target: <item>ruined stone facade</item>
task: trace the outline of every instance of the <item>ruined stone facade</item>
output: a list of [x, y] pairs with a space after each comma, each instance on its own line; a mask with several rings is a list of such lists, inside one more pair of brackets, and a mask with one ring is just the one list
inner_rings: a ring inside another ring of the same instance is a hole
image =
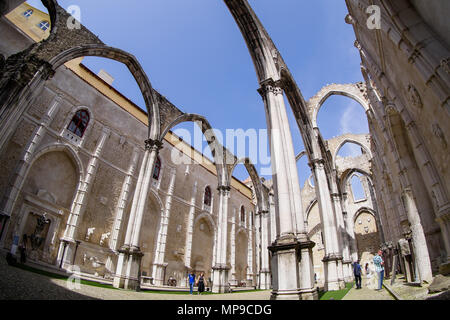
[[[0, 82], [0, 148], [1, 166], [0, 189], [4, 193], [1, 204], [3, 246], [14, 251], [22, 232], [31, 232], [35, 221], [34, 238], [47, 234], [39, 259], [69, 269], [79, 264], [85, 272], [112, 277], [114, 286], [134, 289], [140, 284], [144, 273], [159, 283], [170, 273], [179, 283], [184, 282], [187, 268], [208, 272], [212, 279], [214, 292], [224, 292], [229, 284], [236, 285], [244, 279], [264, 289], [272, 287], [272, 299], [317, 299], [317, 285], [329, 290], [339, 290], [352, 278], [351, 263], [356, 260], [369, 261], [375, 250], [382, 249], [388, 266], [394, 255], [403, 254], [408, 246], [414, 257], [415, 270], [409, 270], [408, 280], [430, 281], [437, 272], [448, 273], [450, 248], [449, 157], [449, 98], [450, 94], [448, 20], [448, 0], [345, 0], [349, 13], [344, 21], [354, 27], [364, 83], [327, 85], [307, 102], [271, 38], [246, 0], [223, 0], [241, 31], [254, 64], [258, 82], [257, 86], [268, 117], [272, 163], [277, 163], [272, 180], [262, 182], [249, 159], [237, 159], [217, 141], [207, 120], [200, 115], [184, 113], [153, 89], [148, 77], [134, 56], [106, 45], [85, 28], [69, 33], [64, 22], [70, 16], [53, 0], [45, 0], [52, 25], [46, 40], [37, 43], [16, 41], [22, 36], [13, 37], [17, 50], [3, 53]], [[146, 103], [146, 114], [123, 106], [130, 103], [115, 93], [106, 97], [97, 92], [104, 90], [79, 76], [90, 73], [78, 63], [83, 56], [98, 56], [125, 63], [136, 80]], [[346, 135], [324, 140], [317, 125], [317, 115], [326, 98], [338, 94], [354, 99], [364, 108], [369, 123], [370, 135]], [[172, 127], [186, 121], [198, 121], [215, 158], [205, 165], [186, 166], [171, 163], [173, 149], [190, 159], [196, 157], [169, 132]], [[284, 96], [288, 100], [304, 142], [305, 151], [295, 157]], [[66, 130], [76, 112], [84, 108], [92, 118], [81, 140]], [[307, 157], [313, 176], [300, 188], [296, 163], [301, 156]], [[339, 157], [337, 152], [345, 142], [357, 143], [363, 151], [361, 156], [352, 159]], [[231, 177], [237, 163], [244, 163], [251, 177], [246, 186]], [[359, 200], [352, 191], [351, 182], [355, 177], [362, 184], [365, 196]], [[211, 206], [203, 206], [206, 186], [215, 192]], [[152, 179], [155, 168], [161, 171], [160, 179]], [[246, 215], [241, 221], [240, 212], [243, 204]], [[22, 1], [9, 0], [7, 8]], [[283, 134], [270, 134], [275, 129]]]

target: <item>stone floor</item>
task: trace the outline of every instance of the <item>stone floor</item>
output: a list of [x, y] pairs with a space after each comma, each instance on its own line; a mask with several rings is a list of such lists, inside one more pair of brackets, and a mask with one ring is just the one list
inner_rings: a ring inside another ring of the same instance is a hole
[[385, 289], [378, 291], [371, 289], [367, 288], [364, 284], [364, 280], [361, 289], [356, 289], [355, 285], [347, 294], [346, 294], [342, 300], [395, 300], [393, 296]]

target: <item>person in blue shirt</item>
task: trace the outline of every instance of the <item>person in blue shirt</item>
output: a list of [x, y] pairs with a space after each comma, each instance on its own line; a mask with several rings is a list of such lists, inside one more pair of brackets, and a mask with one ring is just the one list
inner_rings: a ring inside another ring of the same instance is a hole
[[356, 285], [356, 289], [361, 289], [361, 265], [359, 264], [359, 260], [357, 260], [357, 261], [353, 263], [353, 269], [355, 280]]
[[378, 289], [376, 290], [381, 290], [382, 288], [384, 273], [384, 261], [382, 257], [382, 250], [379, 250], [377, 254], [373, 259], [373, 260], [375, 267], [375, 271], [377, 272], [378, 278]]
[[190, 294], [193, 294], [193, 289], [195, 281], [195, 275], [193, 271], [191, 271], [191, 273], [189, 275], [189, 282], [190, 290]]

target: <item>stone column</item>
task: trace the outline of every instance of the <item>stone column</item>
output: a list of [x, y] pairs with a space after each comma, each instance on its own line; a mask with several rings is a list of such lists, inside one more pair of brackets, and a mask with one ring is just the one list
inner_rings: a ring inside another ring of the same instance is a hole
[[228, 203], [230, 195], [230, 186], [218, 186], [219, 196], [219, 208], [217, 232], [217, 236], [215, 245], [216, 251], [214, 264], [212, 268], [213, 271], [212, 278], [213, 285], [212, 292], [217, 293], [224, 293], [228, 284], [228, 268], [226, 259], [227, 257], [227, 237], [228, 215]]
[[233, 214], [231, 220], [231, 233], [230, 238], [231, 244], [230, 249], [231, 247], [231, 254], [230, 252], [231, 258], [231, 264], [230, 275], [229, 279], [230, 285], [234, 285], [235, 286], [237, 285], [236, 272], [236, 251], [235, 253], [236, 245], [236, 208], [233, 208]]
[[345, 288], [345, 279], [348, 279], [349, 277], [344, 267], [343, 263], [345, 251], [344, 242], [345, 231], [344, 222], [342, 214], [341, 200], [338, 193], [331, 193], [336, 220], [337, 226], [337, 234], [339, 245], [341, 257], [338, 261], [338, 276], [340, 288], [343, 289]]
[[343, 215], [341, 203], [341, 196], [337, 193], [332, 193], [333, 206], [334, 206], [338, 232], [337, 233], [340, 246], [341, 250], [340, 252], [342, 257], [338, 262], [338, 273], [341, 289], [345, 288], [345, 281], [352, 281], [352, 277], [351, 274], [348, 274], [348, 268], [344, 266], [344, 262], [348, 264], [349, 259], [347, 242], [346, 241], [346, 230]]
[[131, 163], [128, 170], [127, 174], [124, 180], [119, 200], [116, 211], [116, 215], [113, 227], [111, 234], [110, 247], [113, 251], [118, 251], [118, 240], [120, 232], [122, 228], [122, 223], [123, 217], [128, 201], [130, 194], [130, 190], [132, 183], [133, 176], [134, 174], [139, 156], [139, 151], [136, 147], [133, 152]]
[[192, 268], [191, 263], [192, 250], [192, 246], [194, 227], [195, 205], [196, 201], [197, 187], [197, 181], [195, 181], [194, 184], [192, 193], [191, 198], [189, 211], [188, 218], [188, 223], [186, 233], [185, 256], [185, 266], [188, 270]]
[[314, 298], [315, 291], [308, 292], [310, 283], [314, 283], [313, 275], [306, 285], [301, 277], [303, 270], [299, 270], [300, 266], [298, 262], [308, 260], [312, 263], [311, 259], [298, 256], [302, 253], [300, 249], [302, 242], [308, 243], [304, 223], [300, 189], [293, 145], [281, 84], [269, 79], [261, 83], [259, 91], [264, 101], [269, 132], [271, 152], [271, 159], [275, 197], [275, 213], [278, 230], [276, 239], [270, 248], [272, 255], [273, 289], [271, 299], [291, 299]]
[[261, 233], [260, 242], [261, 246], [260, 253], [261, 258], [260, 259], [261, 263], [259, 272], [260, 274], [259, 276], [260, 280], [259, 282], [261, 290], [266, 290], [270, 289], [271, 283], [270, 271], [269, 264], [269, 249], [268, 251], [269, 241], [270, 213], [266, 210], [261, 210], [259, 214], [261, 221], [261, 228], [260, 235]]
[[57, 258], [58, 265], [62, 265], [63, 268], [71, 266], [73, 259], [74, 248], [76, 244], [75, 241], [76, 233], [82, 216], [85, 211], [91, 188], [97, 172], [99, 159], [106, 141], [109, 137], [111, 132], [109, 128], [103, 126], [100, 138], [97, 143], [95, 151], [89, 162], [86, 174], [83, 182], [80, 183], [74, 202], [72, 204], [69, 216], [67, 222], [64, 234], [61, 240]]
[[323, 235], [325, 250], [325, 256], [322, 261], [324, 262], [325, 289], [326, 291], [339, 290], [340, 286], [338, 270], [339, 265], [338, 261], [342, 259], [339, 248], [336, 222], [335, 222], [333, 206], [328, 186], [328, 182], [323, 159], [317, 159], [312, 161], [311, 165], [314, 171], [316, 184], [315, 188], [317, 196], [323, 231]]
[[410, 224], [410, 228], [412, 232], [412, 242], [416, 261], [419, 272], [420, 280], [423, 281], [431, 282], [433, 278], [430, 259], [429, 256], [426, 239], [420, 220], [420, 218], [411, 189], [405, 189], [402, 194], [402, 198], [406, 213]]
[[140, 265], [143, 254], [139, 247], [140, 234], [143, 217], [152, 175], [158, 153], [162, 146], [161, 142], [154, 140], [145, 140], [146, 150], [144, 154], [143, 160], [138, 179], [130, 213], [124, 245], [119, 251], [119, 257], [113, 285], [117, 287], [134, 290], [139, 288], [140, 284]]
[[176, 169], [171, 167], [170, 176], [170, 180], [166, 199], [165, 208], [161, 217], [154, 257], [153, 272], [153, 276], [156, 285], [164, 285], [164, 272], [166, 265], [168, 264], [164, 262], [165, 258], [165, 251], [167, 236], [170, 215], [171, 209], [172, 199], [175, 187]]
[[247, 286], [253, 286], [253, 235], [253, 227], [251, 223], [251, 218], [249, 218], [248, 225], [248, 246], [247, 269]]

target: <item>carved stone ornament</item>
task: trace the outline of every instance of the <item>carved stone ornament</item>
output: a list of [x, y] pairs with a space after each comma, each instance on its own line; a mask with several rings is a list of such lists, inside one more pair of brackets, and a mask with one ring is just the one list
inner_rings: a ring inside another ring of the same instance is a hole
[[441, 66], [446, 73], [450, 74], [449, 59], [442, 59], [440, 63]]
[[438, 124], [436, 123], [435, 122], [432, 126], [432, 131], [434, 135], [438, 138], [441, 144], [444, 149], [447, 149], [448, 144], [447, 143], [445, 136], [442, 130]]
[[418, 108], [422, 108], [423, 106], [422, 100], [419, 93], [415, 87], [411, 84], [407, 86], [408, 98], [410, 102], [411, 102], [414, 107]]

